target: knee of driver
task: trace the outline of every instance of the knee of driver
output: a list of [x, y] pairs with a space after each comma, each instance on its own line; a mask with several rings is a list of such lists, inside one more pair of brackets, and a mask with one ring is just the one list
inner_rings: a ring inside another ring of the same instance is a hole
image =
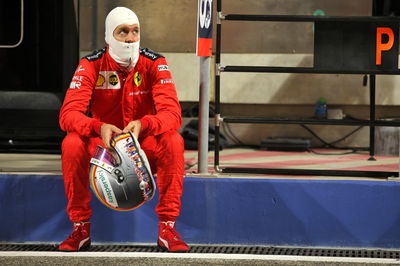
[[169, 131], [162, 134], [160, 139], [160, 143], [163, 149], [167, 150], [174, 153], [179, 152], [184, 152], [184, 143], [183, 139], [180, 134], [176, 131]]
[[72, 132], [67, 134], [62, 143], [62, 150], [63, 154], [74, 153], [78, 152], [77, 151], [85, 149], [85, 145], [83, 140], [81, 139], [83, 138], [76, 133]]

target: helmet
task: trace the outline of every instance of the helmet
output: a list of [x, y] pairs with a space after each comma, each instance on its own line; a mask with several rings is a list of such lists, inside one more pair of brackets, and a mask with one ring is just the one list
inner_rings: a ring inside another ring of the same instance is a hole
[[151, 172], [147, 158], [139, 143], [134, 135], [130, 133], [125, 133], [112, 138], [111, 145], [114, 151], [110, 152], [99, 145], [90, 163], [90, 182], [92, 190], [100, 201], [109, 208], [120, 211], [128, 211], [136, 208], [153, 198], [156, 188], [155, 182]]

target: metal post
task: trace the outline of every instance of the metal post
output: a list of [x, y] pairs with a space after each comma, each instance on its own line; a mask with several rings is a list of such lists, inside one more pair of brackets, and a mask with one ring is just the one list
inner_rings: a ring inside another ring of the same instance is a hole
[[[375, 103], [376, 85], [376, 76], [374, 75], [370, 75], [370, 121], [374, 121], [375, 122]], [[370, 158], [367, 160], [373, 161], [377, 160], [374, 158], [375, 140], [375, 128], [374, 126], [370, 126], [370, 132], [369, 136], [370, 140], [369, 150]]]
[[199, 107], [199, 118], [198, 125], [199, 131], [198, 154], [198, 173], [208, 173], [208, 146], [209, 124], [209, 98], [210, 76], [210, 57], [206, 56], [200, 56], [200, 84]]
[[215, 72], [215, 138], [214, 161], [214, 167], [217, 172], [220, 171], [219, 166], [219, 144], [220, 122], [220, 78], [219, 67], [221, 60], [221, 22], [220, 17], [222, 9], [222, 0], [217, 0], [217, 10], [218, 18], [217, 16], [216, 35], [216, 46], [215, 63], [216, 67]]

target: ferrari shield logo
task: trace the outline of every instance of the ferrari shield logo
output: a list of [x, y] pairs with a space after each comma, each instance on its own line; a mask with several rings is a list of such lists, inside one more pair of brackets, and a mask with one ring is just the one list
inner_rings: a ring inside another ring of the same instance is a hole
[[142, 78], [140, 74], [138, 73], [140, 72], [136, 72], [134, 76], [134, 81], [137, 87], [138, 87], [140, 86], [142, 82]]

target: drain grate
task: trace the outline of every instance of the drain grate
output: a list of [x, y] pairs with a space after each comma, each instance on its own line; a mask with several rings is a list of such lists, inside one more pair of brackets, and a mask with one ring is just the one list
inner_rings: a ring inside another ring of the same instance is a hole
[[[267, 255], [281, 255], [304, 256], [338, 257], [373, 258], [383, 258], [400, 259], [400, 250], [365, 249], [340, 249], [318, 248], [279, 247], [257, 246], [220, 246], [212, 245], [208, 246], [202, 245], [191, 245], [190, 253], [207, 253], [238, 254]], [[123, 245], [118, 244], [114, 245], [92, 245], [89, 251], [94, 252], [164, 252], [156, 246], [150, 245]], [[56, 251], [58, 246], [50, 244], [6, 244], [0, 244], [0, 251]]]

